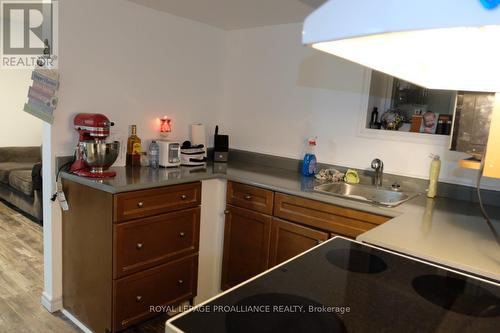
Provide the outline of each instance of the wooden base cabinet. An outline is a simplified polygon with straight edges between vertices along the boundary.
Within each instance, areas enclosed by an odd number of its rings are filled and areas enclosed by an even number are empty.
[[[268,269],[271,222],[272,218],[270,216],[245,209],[228,205],[225,214],[224,249],[221,289],[225,290],[242,282]]]
[[[273,218],[271,232],[271,241],[269,267],[272,267],[294,257],[299,254],[304,252],[325,241],[330,237],[328,233],[275,218]]]
[[[319,244],[324,241],[337,235],[353,238],[387,221],[388,217],[368,213],[299,197],[271,191],[243,184],[228,181],[227,203],[221,288],[225,290],[238,284]]]
[[[63,307],[94,332],[99,333],[120,331],[155,315],[150,306],[175,305],[193,299],[197,292],[198,256],[199,246],[201,182],[156,188],[149,190],[112,194],[94,189],[65,179],[63,185],[70,210],[63,213]]]
[[[316,246],[330,237],[328,233],[278,219],[267,215],[228,205],[226,212],[224,243],[224,250],[221,289],[226,290],[272,267]]]

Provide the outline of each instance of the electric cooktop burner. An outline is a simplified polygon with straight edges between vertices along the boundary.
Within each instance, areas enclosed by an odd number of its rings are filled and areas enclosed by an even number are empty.
[[[473,333],[500,332],[500,288],[498,283],[492,283],[399,255],[338,237],[316,248],[227,292],[194,309],[169,320],[167,326],[167,332],[203,333],[207,332],[236,333],[264,332],[268,333],[281,332],[301,333],[328,332],[366,332],[409,333],[454,332]],[[340,307],[350,308],[342,313]],[[280,305],[283,310],[276,309]]]
[[[247,308],[269,306],[270,311],[261,311],[231,312],[226,315],[226,326],[227,332],[243,333],[258,332],[285,332],[289,333],[300,332],[305,332],[312,333],[317,332],[326,333],[347,332],[343,323],[334,313],[308,311],[309,307],[322,308],[321,304],[312,300],[299,296],[289,294],[275,293],[267,293],[263,294],[259,294],[245,298],[234,305],[239,308]],[[287,311],[277,311],[278,306],[287,307]]]
[[[449,276],[431,275],[423,275],[413,279],[412,284],[415,291],[422,297],[433,304],[454,312],[476,317],[495,317],[500,316],[500,299],[484,288],[474,282]]]
[[[379,273],[384,271],[387,269],[387,265],[383,259],[364,250],[360,250],[351,248],[345,249],[334,249],[326,253],[327,260],[332,264],[342,269],[358,273]]]

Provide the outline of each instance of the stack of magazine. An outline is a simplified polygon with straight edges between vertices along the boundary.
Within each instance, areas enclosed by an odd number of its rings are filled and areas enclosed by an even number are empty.
[[[33,115],[47,122],[52,124],[54,119],[53,112],[57,106],[58,100],[56,96],[56,93],[59,87],[59,75],[58,71],[51,69],[44,69],[38,68],[33,71],[32,75],[33,85],[29,88],[28,101],[24,106],[24,111]]]

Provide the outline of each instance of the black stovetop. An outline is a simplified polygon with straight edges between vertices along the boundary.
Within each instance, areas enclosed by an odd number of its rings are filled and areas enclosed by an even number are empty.
[[[336,238],[311,251],[195,309],[172,320],[170,324],[185,332],[378,332],[498,332],[500,325],[500,285],[483,281],[341,238]]]

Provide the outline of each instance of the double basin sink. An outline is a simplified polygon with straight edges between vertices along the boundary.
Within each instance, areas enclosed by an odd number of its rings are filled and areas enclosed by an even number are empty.
[[[370,203],[380,206],[391,207],[397,206],[419,195],[418,193],[400,191],[399,188],[386,188],[366,185],[358,184],[349,184],[341,182],[337,183],[327,183],[319,185],[314,188],[314,191],[321,193],[342,197],[348,199]]]

